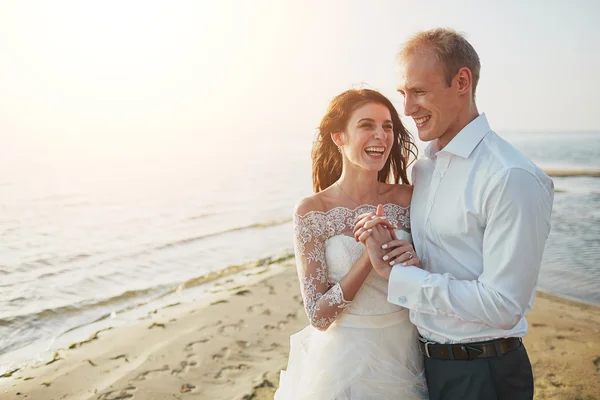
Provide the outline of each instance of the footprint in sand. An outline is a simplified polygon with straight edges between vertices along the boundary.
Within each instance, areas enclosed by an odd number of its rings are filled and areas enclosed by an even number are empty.
[[[148,376],[149,375],[155,373],[159,373],[169,371],[169,366],[165,364],[162,368],[158,369],[151,370],[145,371],[139,374],[134,380],[138,381],[145,380]]]
[[[289,322],[289,320],[280,320],[282,321],[278,321],[278,325],[277,327],[281,330],[285,329],[285,327]]]
[[[215,374],[214,378],[219,379],[240,375],[241,371],[244,371],[250,368],[248,365],[244,364],[240,364],[236,366],[232,365],[229,365],[222,368]]]
[[[189,343],[185,346],[184,351],[189,352],[193,350],[196,344],[202,344],[207,342],[211,340],[212,338],[212,336],[208,336],[208,337],[194,341],[193,341]]]
[[[228,347],[222,347],[220,351],[212,355],[212,360],[221,359],[227,358],[230,354],[231,353]]]
[[[258,303],[260,304],[256,304],[248,306],[246,310],[250,313],[256,312],[254,311],[261,308],[264,306],[264,303]]]
[[[221,326],[218,330],[220,334],[229,334],[234,333],[238,331],[242,328],[246,326],[245,321],[241,320],[237,323],[232,324],[228,324]]]
[[[274,286],[269,283],[266,280],[262,285],[267,288],[269,289],[269,294],[276,294],[276,292]]]
[[[289,313],[286,315],[286,319],[289,320],[296,320],[298,315],[298,313],[296,312],[291,312],[293,313]]]
[[[134,396],[132,393],[136,391],[137,389],[135,386],[130,385],[120,390],[110,391],[100,395],[97,400],[121,400],[133,398]]]
[[[274,342],[270,344],[269,347],[259,350],[262,352],[268,352],[276,350],[281,347],[279,343]]]
[[[110,360],[115,360],[124,359],[125,362],[129,362],[129,361],[126,354],[121,354],[114,357],[111,357]]]
[[[189,372],[189,369],[197,366],[197,362],[195,361],[181,361],[180,363],[180,367],[175,369],[171,370],[171,374],[177,376]]]

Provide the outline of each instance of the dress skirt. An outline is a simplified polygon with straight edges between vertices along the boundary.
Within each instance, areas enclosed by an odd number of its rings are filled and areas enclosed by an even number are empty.
[[[275,400],[358,400],[371,399],[384,400],[420,400],[428,398],[423,372],[423,359],[418,349],[416,328],[409,321],[408,310],[404,309],[390,314],[370,316],[343,314],[325,331],[319,331],[311,325],[290,337],[291,346],[287,370],[281,371],[279,388],[275,395]]]

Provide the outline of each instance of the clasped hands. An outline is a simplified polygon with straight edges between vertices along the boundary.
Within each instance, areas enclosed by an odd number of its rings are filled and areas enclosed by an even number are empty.
[[[421,263],[419,258],[416,254],[412,244],[406,240],[398,240],[395,233],[396,228],[383,214],[383,205],[378,205],[376,213],[368,213],[360,215],[355,222],[354,233],[355,240],[364,244],[366,248],[371,264],[377,273],[384,278],[388,279],[394,265],[421,267]]]

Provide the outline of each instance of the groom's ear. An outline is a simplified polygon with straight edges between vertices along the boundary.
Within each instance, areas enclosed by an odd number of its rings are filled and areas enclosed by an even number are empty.
[[[466,67],[462,67],[457,73],[455,77],[458,87],[458,92],[460,95],[467,94],[471,93],[472,81],[472,74],[470,69]]]
[[[342,132],[332,132],[331,135],[331,137],[336,146],[340,147],[344,145],[343,137]]]

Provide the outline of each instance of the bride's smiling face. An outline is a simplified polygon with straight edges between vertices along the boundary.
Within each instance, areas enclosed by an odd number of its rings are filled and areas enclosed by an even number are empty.
[[[368,103],[355,110],[348,122],[345,132],[332,133],[332,137],[335,143],[340,147],[346,161],[364,169],[371,171],[379,171],[383,168],[390,153],[394,138],[392,118],[389,109],[385,106],[379,103]]]

